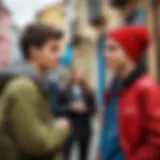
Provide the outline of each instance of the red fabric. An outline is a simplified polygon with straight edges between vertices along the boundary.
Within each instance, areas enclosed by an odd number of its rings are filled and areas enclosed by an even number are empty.
[[[150,41],[150,37],[151,37],[149,32],[147,28],[143,26],[137,25],[127,25],[129,26],[125,26],[115,29],[108,34],[108,38],[112,38],[116,40],[123,48],[124,49],[126,54],[133,60],[137,62],[141,60],[145,51],[148,46]]]
[[[106,93],[105,91],[104,100],[104,104],[106,104],[107,105],[112,97],[112,89],[108,89]]]
[[[120,93],[119,111],[119,115],[120,121],[119,119],[120,127],[120,139],[121,145],[126,155],[128,160],[160,160],[160,94],[159,87],[149,76],[145,75],[143,75],[136,81],[130,87],[122,89]]]

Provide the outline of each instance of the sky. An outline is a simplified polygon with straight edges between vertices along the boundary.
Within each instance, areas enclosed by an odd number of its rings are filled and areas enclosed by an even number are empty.
[[[22,27],[27,23],[33,20],[34,18],[35,13],[41,9],[55,3],[61,2],[63,0],[4,0],[6,6],[10,9],[13,14],[13,22],[20,27]]]

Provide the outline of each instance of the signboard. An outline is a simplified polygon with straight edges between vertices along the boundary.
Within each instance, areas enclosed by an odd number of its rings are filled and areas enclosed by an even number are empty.
[[[12,48],[11,50],[12,42],[12,27],[10,13],[7,11],[8,10],[0,6],[0,68],[4,67],[4,66],[8,65],[11,59],[11,54]]]

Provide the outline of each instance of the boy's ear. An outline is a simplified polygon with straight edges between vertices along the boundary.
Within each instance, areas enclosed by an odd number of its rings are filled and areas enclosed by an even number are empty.
[[[29,51],[30,57],[34,59],[37,54],[39,50],[37,46],[33,45],[31,45],[29,49]]]

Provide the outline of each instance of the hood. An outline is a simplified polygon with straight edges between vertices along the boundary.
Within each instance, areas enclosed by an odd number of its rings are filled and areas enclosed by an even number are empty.
[[[38,73],[31,65],[24,61],[20,61],[22,62],[18,62],[11,64],[3,69],[0,70],[0,93],[1,93],[8,82],[12,79],[18,76],[28,76],[34,79],[39,83],[42,83],[42,79]]]

